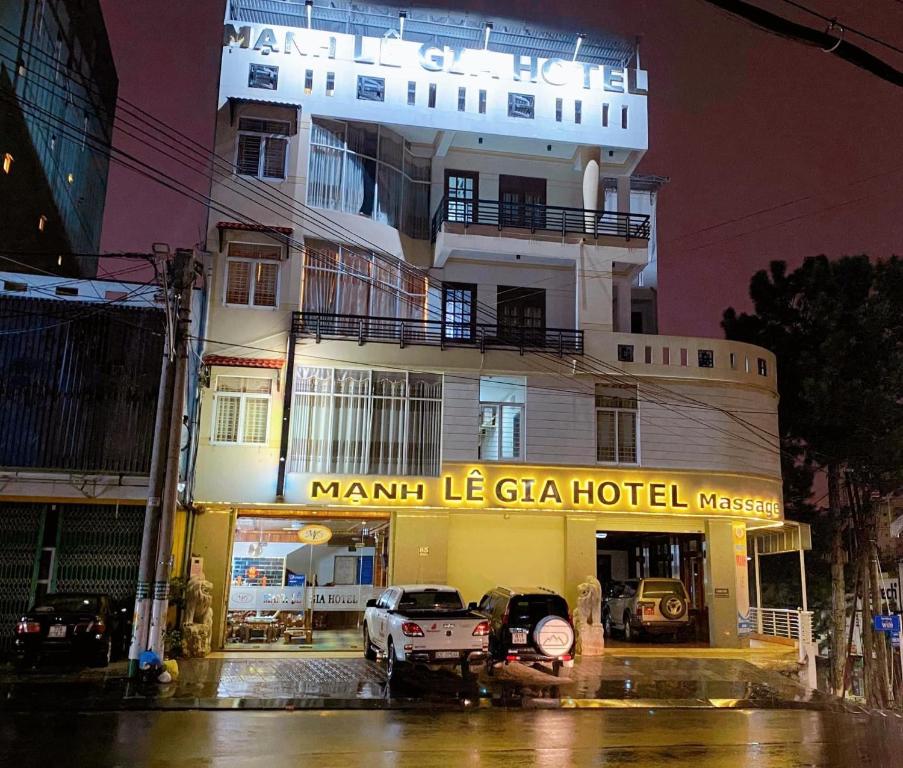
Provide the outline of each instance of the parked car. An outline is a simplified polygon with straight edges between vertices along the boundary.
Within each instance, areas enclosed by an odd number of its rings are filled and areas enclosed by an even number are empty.
[[[447,585],[406,585],[389,587],[376,599],[368,600],[364,618],[363,637],[365,657],[373,661],[380,656],[387,660],[387,673],[390,683],[399,679],[411,666],[418,665],[433,669],[459,665],[465,679],[470,679],[472,663],[485,661],[488,642],[489,625],[483,616],[466,606],[458,590]]]
[[[519,588],[497,587],[484,595],[477,608],[489,620],[489,654],[492,661],[505,663],[516,662],[537,663],[551,666],[554,674],[559,676],[562,667],[573,667],[575,634],[566,599],[554,591],[543,587]]]
[[[670,635],[676,640],[688,635],[692,629],[687,592],[681,580],[670,578],[646,578],[610,583],[604,600],[602,612],[605,634],[610,636],[615,631],[623,632],[625,639],[632,641],[644,634],[655,635]]]
[[[99,667],[106,667],[114,657],[127,654],[130,637],[133,612],[127,601],[117,603],[109,595],[94,593],[53,593],[41,598],[26,614],[22,615],[16,625],[12,660],[20,667],[32,666],[48,656],[67,657]]]

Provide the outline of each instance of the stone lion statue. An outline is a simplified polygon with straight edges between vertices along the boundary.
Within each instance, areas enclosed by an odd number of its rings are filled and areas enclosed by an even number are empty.
[[[574,622],[577,635],[577,653],[586,656],[600,655],[604,647],[604,637],[601,614],[602,610],[602,589],[601,584],[595,576],[587,576],[584,582],[580,583],[577,588],[578,596],[576,609],[574,613]]]
[[[185,608],[182,623],[183,625],[197,624],[212,627],[213,620],[212,599],[212,583],[201,577],[192,577],[187,583],[185,593]]]

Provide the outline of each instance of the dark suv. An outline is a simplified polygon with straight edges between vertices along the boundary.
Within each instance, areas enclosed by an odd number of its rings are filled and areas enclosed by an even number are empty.
[[[543,587],[521,588],[497,587],[485,594],[478,605],[478,610],[486,616],[490,623],[489,652],[491,660],[508,663],[516,661],[550,664],[555,675],[559,675],[562,666],[573,667],[574,641],[575,635],[566,600],[554,591]],[[491,664],[486,668],[491,672]]]

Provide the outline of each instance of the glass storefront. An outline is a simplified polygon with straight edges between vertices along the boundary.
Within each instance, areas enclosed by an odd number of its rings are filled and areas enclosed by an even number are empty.
[[[361,624],[367,600],[376,595],[387,585],[389,519],[275,517],[238,517],[233,539],[225,639],[226,650],[312,650],[329,651],[361,649]]]

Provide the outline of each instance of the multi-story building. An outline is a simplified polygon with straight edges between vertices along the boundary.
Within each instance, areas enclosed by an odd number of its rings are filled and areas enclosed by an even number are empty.
[[[157,286],[0,272],[0,469],[0,654],[11,646],[15,621],[33,600],[53,591],[103,591],[118,599],[134,595],[148,487],[148,479],[163,348],[164,313]]]
[[[96,259],[79,259],[70,255],[98,253],[109,160],[101,145],[111,142],[118,81],[98,0],[11,0],[0,5],[0,209],[2,216],[0,251],[16,254],[14,261],[0,261],[0,269],[18,271],[27,270],[85,276],[96,275]]]
[[[215,595],[216,644],[240,647],[279,642],[317,648],[355,644],[362,605],[385,582],[449,582],[474,601],[496,584],[542,584],[575,599],[577,583],[594,574],[604,583],[641,574],[682,578],[703,632],[718,646],[738,643],[738,619],[748,612],[747,533],[782,525],[774,357],[761,348],[719,340],[654,335],[654,297],[654,203],[660,180],[633,176],[647,146],[648,78],[631,43],[458,14],[330,4],[244,0],[227,4],[223,41],[213,200],[207,240],[215,251],[205,358],[191,553],[202,558]]]

